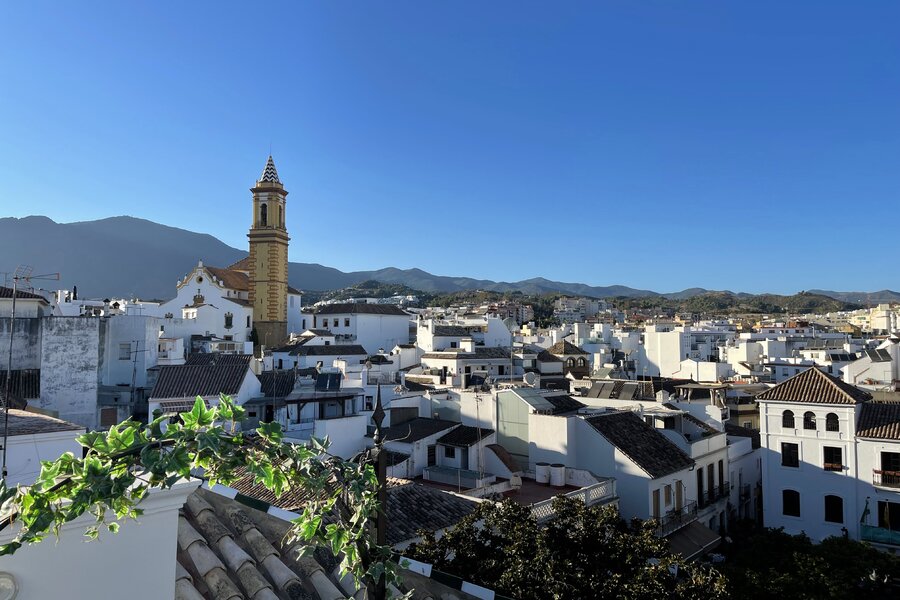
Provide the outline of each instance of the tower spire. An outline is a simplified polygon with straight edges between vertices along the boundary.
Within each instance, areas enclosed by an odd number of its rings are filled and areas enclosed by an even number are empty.
[[[267,182],[281,183],[275,166],[273,158],[270,153],[268,157],[266,164],[259,180],[258,183]]]

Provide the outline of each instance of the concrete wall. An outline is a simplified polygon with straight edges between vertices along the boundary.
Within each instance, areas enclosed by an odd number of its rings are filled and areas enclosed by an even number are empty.
[[[41,319],[35,318],[17,318],[12,329],[13,335],[13,356],[12,369],[41,369]],[[6,369],[9,354],[10,319],[6,318],[0,318],[0,368]]]
[[[66,452],[71,452],[80,458],[83,448],[75,441],[75,437],[85,431],[68,431],[28,435],[10,436],[8,445],[7,460],[8,473],[7,484],[11,488],[19,484],[30,485],[36,480],[41,468],[41,461],[54,460]]]
[[[43,328],[41,346],[41,389],[40,408],[53,411],[61,418],[84,426],[91,430],[98,427],[98,413],[97,400],[106,334],[107,319],[87,317],[48,317],[42,320]]]
[[[136,387],[145,387],[147,383],[147,369],[157,365],[159,321],[157,317],[134,315],[117,315],[108,320],[101,380],[104,385],[131,385],[133,377]],[[129,344],[130,353],[128,358],[123,358],[125,353],[120,353],[120,344]]]
[[[348,459],[365,448],[367,439],[365,436],[368,419],[365,415],[357,415],[342,418],[332,419],[316,420],[313,435],[318,438],[328,438],[331,443],[329,453]]]
[[[138,520],[122,522],[119,533],[113,534],[103,530],[98,541],[88,543],[83,535],[86,528],[94,523],[93,515],[86,514],[63,526],[58,541],[51,536],[40,543],[20,548],[15,554],[3,557],[3,571],[14,576],[18,589],[17,600],[40,600],[83,597],[104,598],[128,598],[132,600],[155,600],[174,597],[177,539],[178,509],[183,505],[188,494],[199,485],[199,481],[177,483],[171,490],[150,492],[140,506],[145,512]],[[15,527],[0,532],[0,543],[7,543],[17,531]]]

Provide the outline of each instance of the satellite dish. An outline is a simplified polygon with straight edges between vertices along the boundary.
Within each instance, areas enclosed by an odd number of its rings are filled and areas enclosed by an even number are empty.
[[[537,379],[536,375],[532,372],[525,373],[524,380],[524,381],[527,385],[532,386],[536,385],[535,384]]]

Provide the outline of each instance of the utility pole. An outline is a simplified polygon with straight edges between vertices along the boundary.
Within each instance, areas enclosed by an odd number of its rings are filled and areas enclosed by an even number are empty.
[[[11,380],[12,370],[13,343],[15,319],[17,290],[19,280],[29,282],[34,279],[59,280],[59,273],[32,276],[32,267],[25,265],[20,265],[16,270],[13,276],[12,297],[12,302],[10,320],[8,354],[6,377],[4,385],[3,408],[4,414],[2,465],[2,478],[4,482],[8,474],[7,469],[7,454]]]

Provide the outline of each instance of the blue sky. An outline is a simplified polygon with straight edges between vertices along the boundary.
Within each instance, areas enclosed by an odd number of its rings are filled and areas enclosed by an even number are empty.
[[[285,3],[167,2],[6,2],[0,8],[0,216],[43,214],[63,223],[126,214],[214,235],[235,247],[245,248],[251,187],[271,148],[287,189],[291,259],[353,270],[393,266],[508,281],[534,277],[670,291],[688,287],[785,292],[814,288],[866,290],[900,288],[896,225],[900,173],[900,4],[894,2],[394,2]]]

